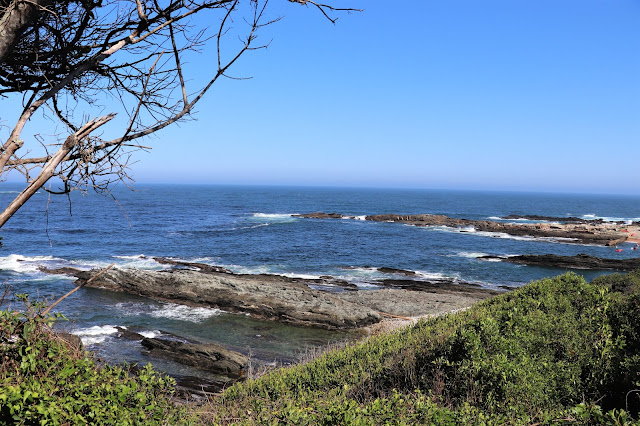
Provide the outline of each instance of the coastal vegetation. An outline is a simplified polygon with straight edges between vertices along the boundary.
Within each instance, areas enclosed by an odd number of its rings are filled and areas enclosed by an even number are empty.
[[[20,314],[8,309],[1,313],[2,363],[0,394],[0,412],[5,422],[41,423],[108,423],[118,418],[118,423],[293,424],[551,424],[638,424],[640,381],[640,271],[599,277],[590,283],[573,273],[534,282],[511,292],[478,303],[465,311],[439,316],[393,332],[377,335],[342,349],[330,351],[307,363],[274,371],[258,379],[238,383],[205,404],[193,406],[172,402],[171,381],[146,367],[134,372],[127,368],[102,366],[47,330],[54,318],[39,316],[39,305],[26,302],[28,309]]]
[[[636,389],[640,388],[640,341],[637,328],[640,312],[640,271],[624,276],[603,277],[591,285],[577,275],[569,274],[532,283],[519,289],[477,304],[466,311],[431,319],[393,333],[377,336],[345,349],[327,354],[311,363],[274,372],[261,379],[237,385],[227,390],[208,407],[212,422],[228,423],[357,424],[492,424],[519,423],[523,424],[560,422],[621,424],[631,422],[639,407]]]
[[[50,327],[60,316],[42,315],[46,305],[41,302],[31,302],[27,295],[16,295],[16,299],[24,304],[24,309],[16,310],[5,307],[0,313],[0,424],[175,424],[184,423],[188,415],[184,407],[175,404],[172,398],[174,381],[154,371],[150,364],[144,367],[102,365],[78,345],[68,341],[52,331]]]

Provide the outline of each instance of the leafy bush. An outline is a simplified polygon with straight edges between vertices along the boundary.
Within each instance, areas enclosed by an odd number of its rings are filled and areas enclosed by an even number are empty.
[[[420,322],[414,326],[376,337],[330,352],[309,363],[275,371],[258,379],[236,384],[204,406],[190,412],[171,403],[172,380],[156,374],[149,365],[133,376],[126,367],[100,367],[85,353],[64,342],[48,328],[55,318],[38,314],[43,306],[30,303],[25,296],[21,296],[27,307],[26,312],[0,311],[0,420],[6,423],[39,424],[175,424],[193,422],[212,424],[377,425],[382,424],[585,424],[638,425],[640,404],[640,272],[624,275],[614,274],[588,282],[573,274],[542,280],[478,304],[465,311]]]
[[[50,327],[57,317],[39,315],[45,305],[38,303],[31,303],[25,295],[17,295],[24,303],[26,308],[22,313],[8,309],[0,311],[0,424],[174,424],[186,422],[186,412],[171,401],[174,381],[155,373],[149,364],[133,375],[127,367],[98,366],[86,352],[70,344],[51,331]]]
[[[591,283],[596,285],[609,287],[613,291],[628,294],[636,293],[640,291],[640,269],[637,270],[629,273],[620,274],[622,273],[616,273],[609,275],[603,275],[595,278]]]
[[[604,282],[590,284],[572,273],[550,279],[542,280],[476,305],[466,311],[429,320],[388,335],[377,336],[342,350],[331,352],[308,364],[273,372],[262,378],[233,386],[206,408],[208,422],[252,424],[493,424],[569,423],[640,424],[631,417],[638,414],[636,389],[640,388],[640,349],[637,326],[640,321],[640,300],[638,293],[624,294],[612,291]]]

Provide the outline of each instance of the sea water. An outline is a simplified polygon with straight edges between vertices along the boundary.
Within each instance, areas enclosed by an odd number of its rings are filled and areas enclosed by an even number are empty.
[[[383,267],[411,270],[425,278],[446,277],[491,288],[520,286],[537,279],[567,272],[560,268],[546,268],[480,260],[483,255],[553,254],[568,255],[583,253],[603,257],[619,258],[640,256],[629,243],[621,245],[621,254],[609,247],[574,244],[563,241],[478,232],[471,228],[421,227],[365,221],[363,216],[377,214],[441,214],[456,218],[501,220],[511,214],[630,221],[640,221],[640,197],[593,195],[461,191],[183,185],[138,185],[135,191],[116,187],[110,195],[72,193],[70,197],[51,196],[41,190],[1,229],[0,279],[16,293],[28,293],[34,298],[55,299],[73,288],[73,278],[39,272],[39,267],[103,268],[114,262],[118,268],[163,269],[152,257],[157,256],[221,266],[238,273],[268,273],[310,278],[328,275],[347,280],[367,290],[372,280],[384,277],[376,268]],[[108,362],[149,362],[173,374],[194,374],[189,369],[142,355],[139,343],[116,338],[120,326],[150,337],[173,334],[201,341],[216,341],[265,362],[289,362],[307,348],[350,337],[348,333],[327,332],[254,320],[244,315],[233,315],[214,308],[192,308],[99,289],[83,288],[56,307],[69,320],[62,327],[81,337],[86,347]],[[319,212],[353,215],[355,219],[299,219],[293,214]],[[20,187],[5,182],[0,188],[0,202],[5,206],[17,193]],[[607,271],[577,271],[589,280]]]

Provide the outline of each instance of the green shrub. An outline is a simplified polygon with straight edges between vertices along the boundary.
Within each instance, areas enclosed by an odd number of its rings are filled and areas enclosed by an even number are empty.
[[[605,286],[616,292],[627,294],[636,293],[640,291],[640,269],[629,273],[620,274],[622,273],[617,273],[599,276],[592,280],[592,284],[601,286]]]
[[[0,311],[0,424],[174,424],[186,422],[186,412],[171,401],[174,381],[155,372],[149,364],[132,375],[127,367],[98,366],[86,352],[68,343],[51,331],[50,327],[56,317],[39,315],[44,305],[30,302],[25,295],[17,295],[25,304],[26,308],[22,313],[7,309]]]
[[[273,372],[257,380],[235,385],[207,406],[204,421],[223,423],[270,424],[528,424],[534,423],[609,424],[640,424],[631,417],[638,414],[636,389],[640,389],[640,350],[637,326],[640,321],[640,296],[636,293],[619,293],[600,283],[590,284],[572,273],[550,279],[542,280],[476,305],[466,311],[429,320],[388,335],[374,337],[339,351],[330,352],[310,363]]]

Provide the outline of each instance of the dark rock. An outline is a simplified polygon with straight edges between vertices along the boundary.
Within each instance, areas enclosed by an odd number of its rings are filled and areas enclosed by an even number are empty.
[[[178,342],[178,341],[156,338],[144,338],[141,343],[149,352],[150,355],[166,358],[182,364],[192,366],[196,368],[236,378],[240,377],[244,374],[243,371],[248,362],[248,358],[242,354],[227,349],[220,345],[215,343],[199,344]]]
[[[382,268],[377,268],[378,271],[382,273],[399,274],[405,275],[408,276],[413,276],[417,275],[415,271],[406,270],[393,268],[385,267],[380,267]]]
[[[365,216],[365,220],[379,222],[388,222],[401,223],[416,226],[441,226],[460,229],[471,228],[477,231],[508,234],[514,236],[528,236],[538,238],[560,239],[566,243],[594,244],[610,246],[625,242],[629,236],[616,228],[619,224],[595,220],[576,223],[566,223],[557,225],[544,223],[524,223],[520,224],[508,223],[486,220],[477,220],[453,218],[442,215],[421,214],[411,215],[382,214]],[[352,217],[335,214],[313,213],[308,215],[299,215],[299,217],[328,218],[350,218]]]
[[[131,331],[126,328],[118,326],[114,327],[118,330],[118,336],[116,337],[123,338],[129,340],[138,341],[143,340],[145,337],[137,332]]]
[[[81,350],[83,349],[83,345],[80,337],[70,333],[66,332],[56,332],[56,335],[68,344],[70,348],[74,349],[75,350]]]
[[[555,217],[551,216],[531,215],[508,215],[502,219],[510,220],[519,219],[523,219],[535,221],[546,221],[566,223],[572,223],[591,224],[598,225],[607,223],[612,224],[620,225],[624,225],[627,223],[623,221],[606,221],[602,219],[586,219],[575,217]]]
[[[499,285],[498,287],[505,290],[510,291],[512,291],[516,289],[516,287],[512,287],[507,285]]]
[[[345,217],[345,216],[335,213],[329,213],[315,212],[317,213],[299,214],[294,214],[291,216],[296,217],[305,218],[326,219],[340,219]]]
[[[206,402],[213,395],[219,393],[227,387],[231,385],[235,380],[221,378],[217,380],[215,379],[192,376],[175,376],[176,384],[176,396],[181,399],[187,401]]]
[[[153,260],[161,264],[177,266],[192,268],[196,268],[198,270],[202,272],[209,273],[211,272],[216,273],[222,273],[233,274],[233,272],[225,268],[218,266],[214,266],[206,264],[190,262],[178,261],[166,258],[158,257],[153,257]]]
[[[436,293],[443,290],[457,292],[473,292],[474,288],[482,292],[490,291],[485,289],[482,289],[480,285],[472,283],[460,282],[453,279],[431,280],[414,280],[386,279],[378,282],[379,285],[386,288],[399,289],[424,292],[431,292]]]
[[[38,266],[38,270],[44,273],[51,274],[67,275],[72,276],[76,276],[83,271],[79,269],[71,267],[49,268],[47,268],[43,266]]]
[[[372,310],[351,304],[328,293],[309,288],[308,284],[325,283],[325,280],[304,280],[274,275],[247,275],[197,271],[180,269],[168,271],[156,271],[128,269],[124,270],[112,269],[104,273],[87,285],[94,287],[140,295],[158,300],[195,306],[205,306],[219,308],[230,312],[245,313],[258,318],[267,319],[295,325],[311,326],[330,329],[342,329],[362,327],[379,321],[380,317]],[[83,285],[90,278],[95,275],[96,271],[80,272],[77,275],[76,285]]]
[[[482,256],[477,259],[492,260],[497,260],[514,263],[527,265],[559,268],[605,270],[630,271],[640,268],[640,258],[620,259],[613,259],[601,258],[584,254],[579,254],[575,256],[563,256],[551,254],[543,255],[524,255],[504,257],[496,256]]]

